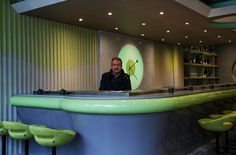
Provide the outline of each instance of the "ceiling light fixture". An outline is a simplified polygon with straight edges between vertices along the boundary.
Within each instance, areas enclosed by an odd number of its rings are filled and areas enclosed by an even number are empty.
[[[160,40],[163,42],[166,40],[163,38]]]
[[[144,33],[142,33],[141,36],[144,36]]]
[[[168,33],[170,33],[170,30],[165,31]]]
[[[116,27],[115,26],[115,30],[118,30],[120,28]]]
[[[144,26],[147,24],[144,22],[141,24]]]
[[[189,36],[185,36],[185,39],[189,38],[187,37]]]
[[[233,41],[229,40],[227,41],[230,43]]]
[[[200,43],[202,43],[201,39],[199,42]]]
[[[206,33],[207,31],[205,28],[204,32]]]
[[[189,25],[189,22],[186,22],[185,25]]]
[[[81,18],[79,18],[79,22],[82,22],[84,20]]]
[[[221,38],[221,36],[219,35],[216,37]]]
[[[160,15],[164,15],[164,12],[162,11],[161,10]]]
[[[111,16],[112,14],[112,12],[108,12],[108,15]]]
[[[180,45],[182,43],[179,42],[176,44]]]

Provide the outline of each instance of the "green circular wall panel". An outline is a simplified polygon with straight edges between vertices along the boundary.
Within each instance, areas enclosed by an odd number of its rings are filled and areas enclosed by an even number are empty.
[[[132,90],[133,90],[137,89],[140,85],[142,81],[143,77],[144,68],[143,67],[143,62],[142,57],[139,51],[135,46],[131,44],[126,44],[128,45],[123,46],[120,51],[118,57],[120,57],[122,60],[123,64],[123,68],[125,72],[126,73],[130,75],[131,84]]]

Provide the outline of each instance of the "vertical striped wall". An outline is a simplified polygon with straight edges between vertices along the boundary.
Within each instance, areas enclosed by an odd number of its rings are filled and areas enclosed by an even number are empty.
[[[9,105],[9,100],[12,95],[20,93],[30,93],[34,90],[41,88],[45,90],[58,90],[62,88],[69,90],[98,90],[98,38],[97,31],[70,25],[26,16],[17,14],[9,4],[9,0],[0,0],[0,72],[0,120],[17,120],[16,110]],[[14,155],[21,150],[20,147],[15,147],[18,142],[9,139],[8,148],[8,155]]]

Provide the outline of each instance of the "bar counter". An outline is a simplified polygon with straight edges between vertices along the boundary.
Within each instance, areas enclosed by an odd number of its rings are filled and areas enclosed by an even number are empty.
[[[187,154],[192,152],[210,141],[212,137],[198,126],[197,120],[210,114],[219,112],[223,109],[234,106],[235,100],[233,99],[236,95],[236,84],[222,84],[220,85],[214,85],[183,88],[176,88],[173,93],[173,88],[144,91],[122,92],[69,92],[64,95],[59,95],[54,92],[43,93],[43,95],[30,95],[20,94],[12,97],[10,101],[11,105],[17,107],[18,116],[21,121],[28,124],[41,124],[53,128],[71,129],[78,133],[76,139],[71,143],[58,148],[58,155],[64,155],[68,154],[73,155],[144,155]],[[50,149],[39,146],[32,140],[30,150],[31,154],[50,154]]]

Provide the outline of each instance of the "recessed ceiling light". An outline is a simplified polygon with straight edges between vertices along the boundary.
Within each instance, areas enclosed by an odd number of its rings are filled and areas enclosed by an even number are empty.
[[[227,41],[230,43],[233,41],[229,40]]]
[[[164,12],[162,11],[161,10],[160,15],[164,15]]]
[[[216,37],[221,38],[221,36],[219,35]]]
[[[166,40],[163,38],[160,40],[164,42]]]
[[[142,33],[141,36],[144,36],[144,33]]]
[[[189,22],[186,22],[185,25],[189,25]]]
[[[186,40],[188,37],[189,36],[185,36]]]
[[[115,26],[115,30],[118,30],[120,28],[116,27]]]
[[[201,39],[199,42],[200,43],[202,43]]]
[[[144,26],[147,24],[144,22],[141,24]]]
[[[83,18],[79,18],[79,21],[82,22],[83,20]]]
[[[112,12],[108,12],[108,15],[111,16],[112,14]]]
[[[168,33],[170,33],[170,30],[165,31]]]
[[[182,43],[179,42],[176,44],[180,45]]]
[[[204,32],[206,33],[207,31],[205,28]]]

